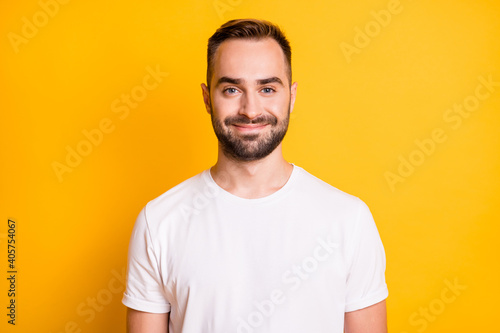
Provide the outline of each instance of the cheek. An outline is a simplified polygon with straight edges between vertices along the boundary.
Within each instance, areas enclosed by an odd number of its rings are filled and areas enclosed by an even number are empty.
[[[289,100],[286,95],[273,98],[265,99],[264,100],[261,105],[263,106],[265,110],[274,114],[278,116],[286,114],[288,111]]]
[[[238,99],[234,98],[232,99],[224,98],[220,96],[214,96],[213,100],[212,101],[212,107],[215,112],[219,115],[226,115],[234,112],[238,110],[239,106],[239,102]]]

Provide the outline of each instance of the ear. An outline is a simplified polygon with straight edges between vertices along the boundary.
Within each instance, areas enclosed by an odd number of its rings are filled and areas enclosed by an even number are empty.
[[[203,83],[201,85],[203,98],[207,113],[211,114],[212,111],[210,105],[211,105],[210,100],[210,94],[207,86]]]
[[[294,111],[293,110],[296,97],[297,88],[298,84],[297,82],[294,82],[291,87],[290,96],[290,112]]]

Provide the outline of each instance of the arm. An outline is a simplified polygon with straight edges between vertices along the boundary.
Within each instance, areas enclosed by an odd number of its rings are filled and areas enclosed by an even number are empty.
[[[128,333],[168,333],[168,329],[170,304],[163,294],[163,286],[162,279],[165,278],[159,268],[158,259],[146,216],[146,205],[139,214],[134,225],[130,241],[127,264],[126,287],[123,297],[122,302],[127,308],[126,320]]]
[[[169,313],[151,313],[139,311],[129,308],[127,308],[127,333],[168,333],[168,329]]]
[[[386,301],[385,300],[368,307],[354,311],[345,313],[345,333],[387,333]]]

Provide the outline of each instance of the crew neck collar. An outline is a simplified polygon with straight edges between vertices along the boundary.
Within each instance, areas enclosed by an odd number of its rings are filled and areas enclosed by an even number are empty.
[[[213,178],[210,172],[211,168],[207,169],[203,172],[203,177],[207,183],[211,186],[216,188],[218,194],[227,199],[235,202],[251,204],[257,204],[264,203],[275,200],[285,195],[289,191],[296,179],[300,168],[292,163],[290,163],[293,167],[292,171],[286,183],[279,189],[271,194],[264,197],[251,199],[245,198],[240,197],[229,192],[224,189],[217,184]]]

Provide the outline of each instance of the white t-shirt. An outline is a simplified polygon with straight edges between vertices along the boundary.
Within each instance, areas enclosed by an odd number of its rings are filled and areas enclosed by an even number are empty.
[[[224,190],[215,183],[208,169],[176,186],[146,204],[139,214],[134,227],[129,247],[126,291],[122,301],[125,306],[141,311],[156,313],[170,312],[169,333],[272,332],[302,333],[306,332],[325,333],[343,332],[344,313],[367,307],[383,300],[389,295],[385,279],[385,252],[369,208],[357,197],[344,193],[310,174],[302,168],[293,164],[293,171],[287,182],[281,189],[266,197],[254,199],[241,198]]]

